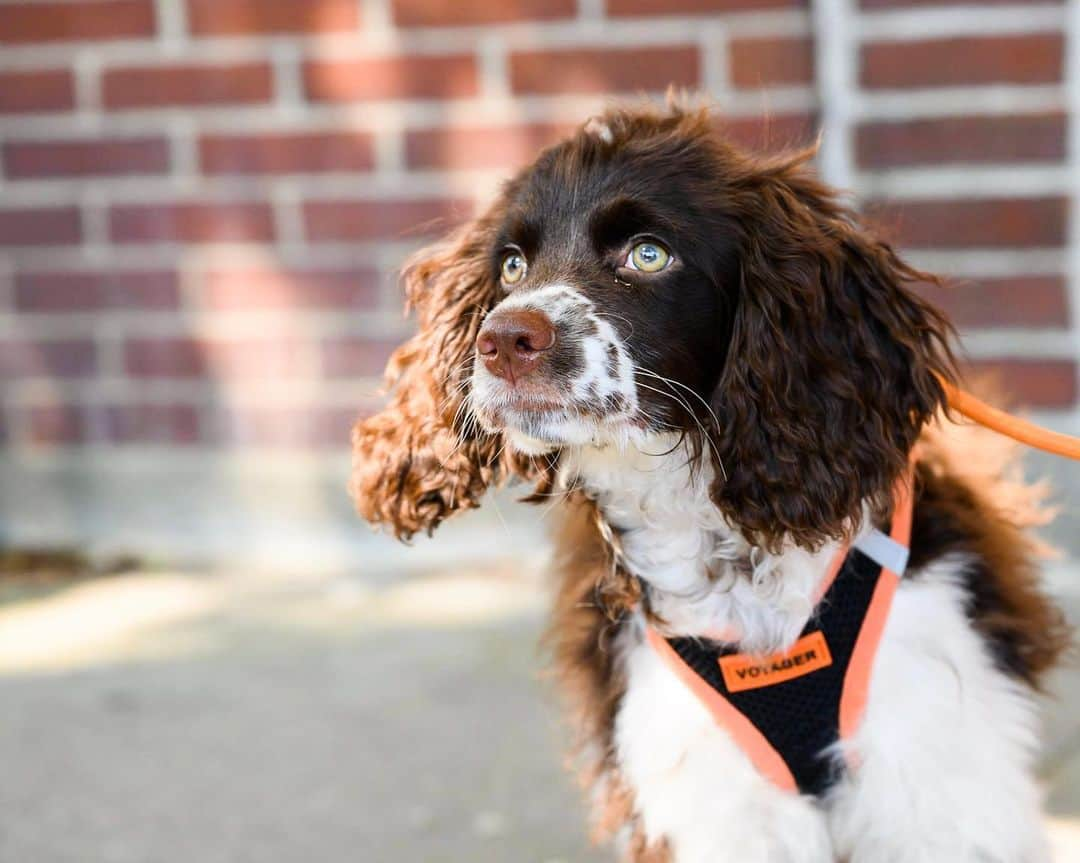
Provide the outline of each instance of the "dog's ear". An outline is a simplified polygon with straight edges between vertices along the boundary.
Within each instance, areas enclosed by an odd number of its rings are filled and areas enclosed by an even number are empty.
[[[711,403],[719,420],[718,449],[724,469],[716,471],[713,500],[753,543],[776,549],[786,538],[811,548],[830,538],[841,538],[860,519],[864,500],[881,513],[889,508],[894,481],[903,469],[923,425],[945,402],[937,374],[952,380],[951,327],[943,315],[912,292],[912,283],[931,278],[904,264],[889,246],[858,226],[855,218],[805,166],[811,152],[767,162],[754,162],[732,179],[727,193],[735,214],[739,276],[737,308],[726,362]]]
[[[352,433],[353,465],[350,488],[358,512],[369,521],[389,526],[397,538],[408,538],[418,531],[431,532],[447,515],[476,506],[489,485],[511,472],[528,473],[528,468],[503,452],[501,437],[486,434],[468,421],[466,399],[476,335],[485,314],[497,301],[497,286],[490,271],[489,248],[492,221],[485,217],[468,224],[441,242],[420,251],[406,266],[403,277],[408,306],[418,314],[418,332],[392,354],[385,374],[391,400],[381,412],[356,424]]]

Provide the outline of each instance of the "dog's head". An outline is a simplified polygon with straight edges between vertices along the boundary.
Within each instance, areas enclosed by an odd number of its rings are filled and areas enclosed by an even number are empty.
[[[561,448],[580,445],[632,446],[662,432],[685,435],[692,455],[713,462],[713,500],[750,541],[771,547],[785,538],[811,546],[845,531],[867,503],[884,505],[922,427],[944,401],[936,373],[951,378],[948,323],[910,290],[910,284],[927,277],[901,262],[889,246],[868,234],[805,165],[812,153],[766,158],[749,156],[719,138],[704,112],[614,111],[592,120],[515,177],[487,213],[446,242],[422,254],[405,275],[409,299],[420,311],[420,330],[390,361],[395,400],[385,412],[356,426],[353,492],[362,514],[406,534],[432,527],[456,509],[474,505],[488,484],[510,473],[532,478],[546,473]]]

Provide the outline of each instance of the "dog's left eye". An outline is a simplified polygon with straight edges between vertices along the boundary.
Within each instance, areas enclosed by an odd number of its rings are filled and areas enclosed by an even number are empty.
[[[512,251],[503,258],[501,266],[501,277],[505,285],[512,285],[518,283],[523,279],[527,271],[528,267],[527,261],[521,253],[517,251]]]
[[[667,267],[671,260],[671,255],[664,247],[654,242],[639,242],[632,248],[623,266],[647,273],[657,273]]]

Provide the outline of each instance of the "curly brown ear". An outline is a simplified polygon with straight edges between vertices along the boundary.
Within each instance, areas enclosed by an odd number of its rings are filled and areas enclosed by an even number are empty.
[[[349,489],[359,513],[370,522],[388,525],[397,537],[407,539],[420,530],[430,532],[444,519],[459,510],[476,507],[487,488],[503,474],[528,471],[526,466],[514,463],[512,456],[501,457],[501,438],[487,435],[466,421],[465,399],[476,335],[483,317],[496,301],[496,286],[489,273],[488,246],[489,223],[484,218],[462,228],[443,241],[419,252],[407,265],[403,276],[408,306],[418,312],[419,331],[392,354],[385,375],[392,398],[381,412],[356,424],[352,433],[353,470]]]
[[[810,153],[752,165],[728,190],[739,218],[736,223],[741,267],[738,304],[726,365],[711,402],[721,424],[717,438],[723,465],[712,490],[715,503],[757,544],[775,549],[785,537],[810,548],[846,534],[868,499],[878,513],[889,509],[892,484],[905,466],[921,428],[944,402],[944,394],[935,373],[954,378],[949,321],[912,291],[910,284],[933,278],[904,264],[889,246],[860,228],[853,216],[806,167]]]

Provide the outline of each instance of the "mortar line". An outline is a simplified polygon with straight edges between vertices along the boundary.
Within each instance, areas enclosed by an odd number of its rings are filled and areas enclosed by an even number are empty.
[[[1074,359],[1080,368],[1080,2],[1073,1],[1067,4],[1065,27],[1065,82],[1068,118],[1067,139],[1068,188],[1069,206],[1066,240],[1068,244],[1066,263],[1066,279],[1069,303],[1069,320],[1074,344]],[[1071,421],[1074,428],[1080,428],[1080,404],[1074,405]]]
[[[812,8],[812,23],[816,82],[821,114],[820,131],[819,170],[827,183],[845,190],[852,190],[854,178],[854,160],[852,142],[852,117],[855,94],[855,78],[856,52],[853,20],[857,14],[853,0],[814,0]]]

